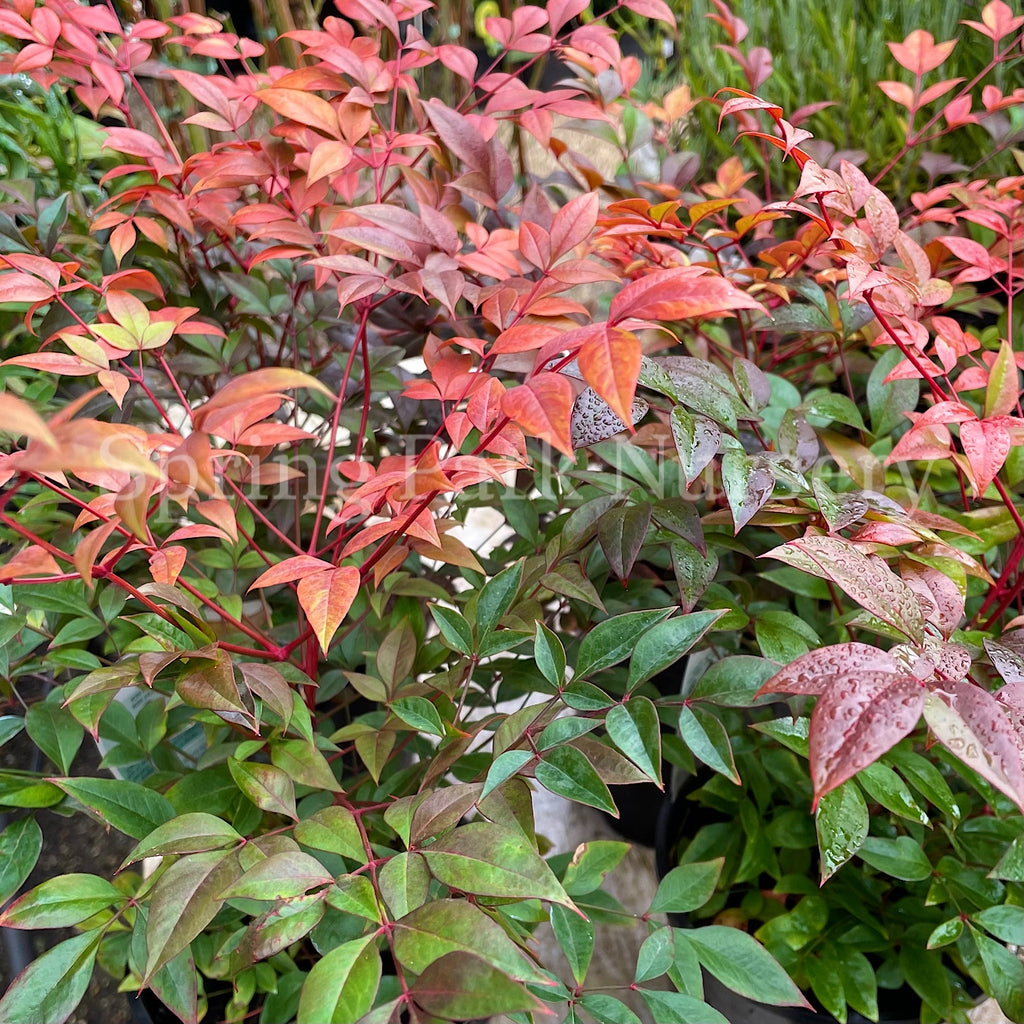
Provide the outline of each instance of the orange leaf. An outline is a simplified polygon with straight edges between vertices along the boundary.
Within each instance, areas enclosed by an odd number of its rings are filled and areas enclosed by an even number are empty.
[[[91,420],[78,419],[56,425],[51,430],[57,446],[52,448],[36,440],[19,457],[18,468],[41,473],[68,471],[79,474],[83,471],[98,470],[109,472],[120,471],[160,478],[159,468],[139,446],[138,431],[124,425]]]
[[[347,613],[358,591],[360,580],[359,570],[351,566],[332,568],[303,577],[299,582],[297,590],[299,601],[319,641],[322,651],[326,652],[334,634]]]
[[[320,131],[334,139],[340,138],[338,118],[334,108],[325,100],[313,94],[292,89],[271,88],[260,90],[257,94],[258,98],[284,117]]]
[[[312,574],[319,573],[333,569],[330,563],[315,557],[306,555],[299,555],[284,560],[269,568],[263,573],[250,585],[249,590],[299,580]]]
[[[502,398],[502,411],[529,434],[547,442],[569,456],[574,457],[570,436],[570,423],[573,400],[572,384],[561,374],[543,372],[532,378],[522,385],[508,390]]]
[[[173,585],[176,581],[185,563],[187,552],[185,547],[178,545],[172,545],[152,554],[149,560],[150,567],[154,582]]]
[[[696,317],[733,315],[737,309],[750,308],[766,312],[760,303],[725,279],[708,273],[706,268],[688,266],[656,271],[626,285],[611,302],[608,320],[610,324],[617,324],[626,319],[672,321]]]
[[[50,429],[29,403],[14,395],[0,392],[0,432],[16,436],[26,435],[30,440],[36,440],[52,448],[56,447],[57,443]]]
[[[232,380],[195,413],[195,425],[200,430],[203,422],[213,412],[235,407],[248,405],[254,398],[262,397],[290,389],[303,387],[313,389],[333,398],[331,391],[317,379],[303,372],[285,367],[270,367],[253,371]]]
[[[18,552],[5,564],[0,567],[0,582],[7,582],[21,578],[34,576],[58,574],[62,571],[51,554],[37,545],[32,545]]]
[[[610,328],[600,334],[590,338],[583,344],[578,356],[578,363],[585,380],[610,407],[624,424],[632,424],[632,409],[642,356],[639,339],[632,333],[621,329]]]

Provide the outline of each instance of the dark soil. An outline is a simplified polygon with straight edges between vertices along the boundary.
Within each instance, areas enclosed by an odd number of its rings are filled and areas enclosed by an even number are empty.
[[[47,810],[35,812],[43,834],[43,849],[35,869],[26,883],[26,890],[54,875],[77,872],[93,873],[109,879],[113,877],[124,857],[135,844],[133,840],[114,830],[109,830],[83,813],[65,817]],[[69,1019],[69,1024],[132,1024],[126,995],[117,991],[117,983],[97,966],[90,986],[82,1001]],[[39,770],[39,765],[32,761],[36,748],[22,733],[0,748],[0,767]],[[28,939],[34,957],[54,944],[74,934],[72,929],[57,931],[26,931],[19,933]],[[99,757],[87,736],[72,767],[72,775],[95,773]],[[5,943],[0,943],[0,991],[5,991],[13,979]],[[11,809],[6,816],[11,820],[25,812]],[[42,770],[54,770],[44,762]]]

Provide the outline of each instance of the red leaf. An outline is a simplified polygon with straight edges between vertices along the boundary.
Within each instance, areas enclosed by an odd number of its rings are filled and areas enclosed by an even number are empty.
[[[285,559],[265,571],[250,585],[249,590],[258,588],[296,581],[313,574],[327,571],[334,568],[330,563],[306,554]]]
[[[787,665],[766,682],[757,693],[757,697],[770,693],[788,693],[812,695],[820,695],[834,682],[839,683],[848,677],[854,678],[867,672],[896,674],[898,665],[890,654],[867,644],[851,642],[821,648],[804,655]]]
[[[359,570],[351,565],[338,568],[333,568],[305,576],[299,582],[297,589],[298,600],[319,641],[322,651],[326,653],[331,640],[348,611],[358,591],[360,580]]]
[[[836,681],[819,698],[811,718],[809,755],[816,804],[826,794],[878,759],[916,727],[925,703],[926,691],[921,681],[911,676],[875,671],[864,671]]]
[[[960,424],[960,440],[972,473],[976,498],[981,497],[1004,464],[1011,448],[1011,436],[1008,428],[1014,419],[1010,417],[1001,416],[978,421],[969,421]]]
[[[614,325],[628,318],[659,321],[688,319],[693,317],[734,315],[737,309],[748,308],[766,312],[760,303],[725,279],[708,273],[707,268],[688,266],[656,271],[626,285],[612,301],[609,311],[608,323]]]
[[[596,225],[599,203],[597,193],[590,192],[574,198],[556,213],[551,224],[550,233],[551,261],[555,262],[588,238]]]
[[[923,75],[942,64],[953,50],[957,41],[953,39],[943,43],[936,43],[931,33],[918,29],[910,33],[902,43],[888,42],[889,48],[899,64],[917,76]]]
[[[631,424],[633,403],[641,364],[642,354],[639,340],[633,333],[620,329],[610,328],[601,334],[589,338],[583,345],[578,356],[579,368],[587,382],[623,422]]]
[[[543,372],[530,379],[523,385],[511,388],[502,397],[502,411],[528,434],[545,441],[572,458],[574,454],[570,437],[570,424],[573,401],[573,389],[568,380],[560,374]]]
[[[961,760],[1024,809],[1024,740],[1012,726],[1007,707],[982,688],[965,680],[944,684],[945,693],[931,693],[924,704],[924,715],[929,726],[938,739]]]

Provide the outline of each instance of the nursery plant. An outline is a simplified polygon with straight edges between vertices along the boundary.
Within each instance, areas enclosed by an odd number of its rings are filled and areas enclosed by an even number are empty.
[[[109,7],[4,3],[2,71],[31,80],[96,121],[104,142],[89,191],[8,187],[0,257],[2,478],[4,740],[24,730],[55,769],[0,772],[5,897],[16,893],[39,855],[38,812],[89,813],[138,842],[118,876],[60,875],[23,894],[0,915],[3,927],[78,929],[19,975],[0,1002],[4,1020],[63,1022],[76,1007],[97,961],[128,989],[149,988],[182,1020],[451,1021],[500,1014],[633,1021],[621,994],[587,988],[596,921],[631,919],[600,887],[627,847],[602,840],[550,857],[532,819],[531,786],[615,813],[609,784],[663,782],[662,758],[738,778],[732,744],[748,737],[724,708],[754,706],[759,686],[817,703],[805,733],[820,849],[837,881],[861,867],[899,877],[900,859],[871,854],[880,841],[923,840],[864,779],[925,724],[944,767],[1005,820],[1022,805],[1020,601],[1024,532],[1016,499],[1022,477],[1018,363],[1021,178],[959,182],[892,199],[849,163],[832,172],[812,162],[782,109],[747,92],[719,95],[720,115],[801,166],[801,185],[790,203],[757,196],[739,156],[704,169],[674,150],[690,109],[679,92],[653,107],[630,96],[641,72],[602,17],[569,0],[485,20],[495,57],[423,34],[428,3],[343,0],[321,28],[290,32],[272,54],[196,13],[122,23]],[[658,915],[696,910],[711,898],[721,864],[661,883],[630,987],[656,1021],[723,1021],[703,1000],[701,966],[752,999],[803,1006],[801,967],[736,927],[669,928]],[[970,846],[969,811],[921,788],[986,880],[946,934],[973,980],[1011,1009],[1018,962],[1005,949],[1008,914],[1021,905],[1019,854],[1001,824]],[[739,674],[711,669],[694,692],[659,695],[664,674],[701,645],[743,658]],[[979,80],[952,84],[943,131],[1021,100]],[[976,26],[1005,65],[1020,48],[1021,21],[996,0]],[[621,173],[609,181],[562,134],[582,121],[621,153]],[[952,47],[914,34],[892,50],[918,88]],[[529,936],[540,923],[553,927],[570,982],[533,958]],[[929,955],[925,976],[906,976],[931,1010],[947,1010]],[[104,754],[101,773],[80,775],[74,760],[87,733]],[[528,84],[542,57],[565,66],[557,87],[541,92]],[[660,0],[629,0],[619,8],[674,24]],[[490,543],[468,542],[465,528],[490,516]],[[896,831],[867,840],[866,812]]]

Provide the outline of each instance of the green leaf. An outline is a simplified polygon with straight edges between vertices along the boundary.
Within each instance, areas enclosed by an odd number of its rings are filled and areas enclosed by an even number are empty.
[[[594,926],[590,920],[577,914],[563,906],[553,905],[550,911],[550,922],[557,942],[568,962],[577,985],[583,984],[594,949]]]
[[[859,857],[876,869],[899,879],[910,881],[923,881],[931,877],[932,865],[919,844],[913,838],[903,835],[893,839],[878,837],[866,838],[857,853]]]
[[[718,452],[722,437],[721,428],[711,419],[700,416],[693,416],[679,405],[675,405],[670,415],[670,426],[686,484],[689,486],[696,480]]]
[[[264,914],[252,920],[238,947],[240,953],[251,963],[271,957],[303,938],[319,923],[325,912],[325,900],[323,892],[280,902]],[[181,953],[161,970],[166,970],[181,960]],[[362,879],[369,886],[368,880]]]
[[[1001,943],[996,942],[972,927],[971,934],[977,946],[989,980],[992,993],[998,1001],[1000,1008],[1010,1021],[1024,1020],[1024,964],[1017,955],[1009,950]]]
[[[964,920],[958,915],[943,922],[935,927],[930,934],[926,945],[928,950],[942,947],[956,941],[964,931]]]
[[[856,777],[867,793],[873,800],[897,815],[924,825],[929,823],[928,815],[914,800],[908,788],[898,774],[886,765],[876,762],[860,770]]]
[[[145,972],[147,979],[158,969],[180,953],[212,920],[223,904],[222,893],[242,873],[237,856],[230,850],[219,850],[186,855],[172,864],[158,879],[150,903],[146,934],[147,954]]]
[[[869,375],[866,392],[873,436],[877,438],[888,437],[895,429],[908,422],[904,412],[916,410],[918,403],[921,381],[914,379],[895,380],[885,383],[885,379],[894,367],[905,358],[898,348],[891,346],[884,350]]]
[[[669,608],[622,613],[604,620],[596,625],[582,640],[575,668],[575,677],[580,679],[616,664],[628,656],[641,636],[657,623],[667,618],[674,610]]]
[[[6,772],[0,771],[0,806],[31,808],[49,807],[59,803],[64,799],[64,794],[52,783],[37,776],[26,773]]]
[[[445,729],[437,709],[427,698],[420,696],[410,696],[394,699],[389,706],[392,712],[403,721],[417,731],[444,738],[445,734]]]
[[[594,730],[601,723],[596,719],[589,719],[572,716],[567,716],[553,720],[536,738],[535,744],[538,751],[542,751],[571,741]]]
[[[505,751],[496,758],[489,768],[481,795],[481,800],[485,798],[499,786],[513,776],[535,756],[532,751],[515,749]]]
[[[479,636],[484,637],[493,630],[510,607],[518,590],[522,576],[523,566],[521,560],[498,573],[484,585],[478,596],[476,614],[477,632]]]
[[[806,653],[814,646],[820,646],[820,640],[814,630],[793,613],[779,610],[768,610],[758,614],[755,623],[755,634],[762,656],[780,664],[785,665]]]
[[[287,899],[306,894],[312,889],[332,883],[334,879],[315,858],[308,854],[295,850],[276,854],[259,861],[245,872],[220,894],[223,899],[246,898],[257,900],[272,900]]]
[[[310,788],[340,792],[342,788],[335,777],[331,767],[324,755],[314,744],[304,739],[282,739],[278,738],[269,743],[271,762],[292,778],[294,782]]]
[[[869,828],[869,815],[867,806],[859,789],[851,779],[821,797],[816,811],[815,822],[820,855],[821,877],[822,884],[829,878],[858,851],[867,837]]]
[[[1008,904],[985,907],[985,908],[971,915],[971,919],[992,935],[1004,942],[1017,946],[1024,946],[1024,908]]]
[[[28,734],[43,753],[66,775],[70,770],[70,766],[79,748],[84,735],[84,730],[81,724],[74,719],[68,710],[49,701],[43,701],[31,705],[26,712],[25,725]]]
[[[572,907],[571,902],[549,867],[533,847],[524,833],[487,822],[474,822],[457,828],[421,851],[433,875],[442,883],[456,889],[478,895],[524,899],[537,898]]]
[[[599,888],[607,874],[617,866],[629,851],[629,843],[607,840],[594,840],[581,844],[576,848],[563,876],[562,883],[567,893],[572,896],[588,894]]]
[[[722,481],[733,518],[735,534],[748,523],[765,503],[770,499],[775,486],[775,473],[772,463],[763,456],[749,456],[740,451],[730,450],[722,458]]]
[[[194,812],[178,816],[156,828],[137,845],[122,863],[122,867],[146,857],[209,851],[242,842],[242,836],[229,824],[218,817],[204,812]]]
[[[282,770],[272,765],[243,761],[230,757],[227,761],[231,775],[238,787],[256,806],[265,811],[281,814],[296,820],[298,817],[295,804],[294,785],[291,778]]]
[[[19,898],[0,915],[0,926],[23,929],[67,927],[81,922],[105,909],[125,903],[128,898],[107,880],[88,874],[67,874],[48,879]]]
[[[848,396],[835,391],[822,389],[813,392],[807,396],[800,408],[806,415],[819,417],[828,422],[837,421],[861,430],[866,428],[858,408]]]
[[[137,783],[126,780],[81,777],[51,780],[70,796],[97,814],[103,822],[136,839],[142,839],[160,825],[174,817],[174,808],[165,797]]]
[[[25,719],[21,716],[9,715],[0,716],[0,746],[2,746],[21,731],[24,727],[25,723]]]
[[[384,913],[372,884],[365,875],[341,875],[336,878],[335,882],[326,893],[326,903],[338,911],[379,923],[382,919]],[[320,894],[314,894],[313,899]]]
[[[556,635],[542,623],[538,621],[536,625],[534,648],[534,656],[537,667],[545,679],[555,687],[559,687],[563,684],[565,675],[566,659],[564,648]]]
[[[420,852],[401,852],[391,857],[379,868],[377,873],[379,889],[393,918],[399,918],[426,904],[429,896],[430,878],[427,863]]]
[[[42,847],[42,833],[33,816],[26,816],[8,824],[0,835],[0,906],[4,905],[22,886],[37,863]]]
[[[330,951],[317,962],[310,971],[302,987],[296,1020],[298,1024],[353,1024],[369,1011],[373,1004],[381,978],[382,966],[374,935],[370,934],[341,944]]]
[[[765,328],[780,333],[838,333],[825,305],[820,308],[816,305],[795,303],[773,310],[772,315],[765,324]]]
[[[710,925],[688,931],[687,935],[702,965],[730,989],[753,1000],[783,1006],[809,1006],[805,998],[777,961],[752,936],[738,929],[719,925]]]
[[[674,949],[673,930],[666,925],[655,930],[644,940],[638,952],[634,982],[638,984],[664,975],[674,964]]]
[[[453,951],[474,953],[515,980],[543,984],[546,976],[528,958],[510,937],[503,927],[476,906],[463,899],[438,899],[427,903],[396,921],[394,927],[394,949],[397,960],[411,973],[420,974],[435,960]],[[551,910],[567,914],[579,920],[578,915],[556,906]]]
[[[595,992],[583,995],[578,1004],[600,1024],[641,1024],[640,1018],[622,1001],[610,995]]]
[[[566,745],[544,752],[535,769],[536,780],[549,791],[573,801],[595,807],[618,818],[618,812],[607,786],[602,780],[587,757],[576,747]]]
[[[604,606],[598,593],[592,582],[585,576],[579,562],[567,561],[558,565],[555,570],[543,574],[540,580],[542,585],[553,592],[602,610]]]
[[[688,696],[693,701],[704,701],[721,706],[740,707],[750,706],[759,688],[778,671],[778,665],[765,659],[746,655],[727,657],[713,663],[704,673]]]
[[[940,1019],[947,1019],[951,1012],[952,995],[949,980],[942,963],[942,953],[925,951],[915,943],[903,943],[900,948],[898,959],[899,967],[905,980],[923,1000],[927,1002]]]
[[[728,1020],[719,1012],[708,1005],[702,1000],[684,993],[649,989],[640,989],[640,993],[648,1007],[654,1020],[661,1024],[729,1024]]]
[[[464,617],[458,612],[437,604],[430,604],[430,610],[444,640],[453,650],[466,655],[471,655],[474,650],[473,636],[472,629]]]
[[[1020,389],[1020,378],[1013,347],[1007,338],[1002,338],[999,351],[991,367],[986,391],[984,415],[986,419],[997,416],[1012,415],[1017,405]]]
[[[954,823],[960,820],[960,810],[948,783],[941,772],[932,761],[917,752],[896,747],[886,754],[882,761],[896,767],[903,776],[918,792],[946,814]]]
[[[654,781],[661,785],[661,728],[657,709],[647,697],[635,696],[626,702],[615,706],[607,714],[605,723],[608,734],[614,745]]]
[[[612,572],[621,582],[627,580],[646,538],[651,519],[651,504],[645,503],[612,509],[600,518],[598,529],[599,543]]]
[[[818,954],[805,957],[802,962],[815,996],[825,1009],[835,1018],[842,1022],[846,1021],[846,997],[837,959],[829,945],[823,945]]]
[[[740,784],[740,778],[736,769],[728,732],[716,716],[700,706],[685,705],[680,708],[679,723],[679,735],[695,757],[736,784]]]
[[[97,950],[101,936],[98,932],[90,931],[73,937],[58,944],[33,961],[10,985],[0,1002],[0,1019],[7,1024],[63,1024],[78,1005],[85,993],[92,975]]]
[[[634,648],[630,663],[628,686],[631,689],[672,665],[687,653],[698,640],[702,638],[718,619],[724,614],[723,610],[718,609],[677,616],[658,623],[640,637]]]
[[[651,913],[688,913],[701,907],[709,901],[714,893],[724,865],[724,857],[712,860],[688,863],[674,867],[662,878],[650,907]]]
[[[521,985],[479,957],[465,952],[453,951],[432,962],[411,987],[410,993],[416,1004],[428,1014],[450,1020],[469,1020],[519,1012],[536,1012],[543,1009],[542,1004]],[[310,1019],[308,1024],[321,1024]],[[300,1018],[298,1024],[305,1024]]]
[[[600,711],[613,706],[615,702],[601,689],[587,681],[574,679],[562,692],[561,696],[563,703],[574,710],[583,711]]]
[[[345,808],[335,805],[331,805],[316,812],[296,825],[294,832],[295,839],[302,844],[311,848],[330,852],[361,861],[366,855],[358,825],[353,814]]]
[[[877,1020],[879,1015],[877,1000],[877,978],[872,964],[864,954],[857,950],[844,947],[839,951],[838,967],[847,1001],[852,1008],[871,1020]]]

